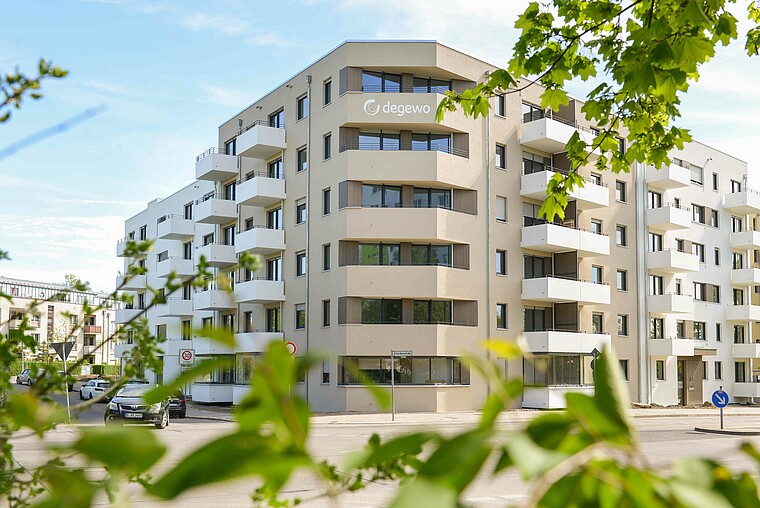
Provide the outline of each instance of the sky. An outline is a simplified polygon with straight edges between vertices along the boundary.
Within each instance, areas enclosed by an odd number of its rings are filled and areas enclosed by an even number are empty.
[[[527,0],[436,0],[282,0],[275,2],[233,0],[213,1],[179,0],[32,0],[4,3],[0,23],[0,71],[34,72],[39,57],[44,57],[70,71],[68,78],[43,82],[44,100],[25,102],[0,129],[0,246],[13,260],[0,262],[0,275],[44,282],[62,282],[66,274],[75,274],[98,290],[112,290],[123,261],[115,256],[116,241],[124,236],[124,220],[144,209],[150,200],[168,195],[194,180],[194,157],[216,143],[218,125],[347,39],[433,39],[496,65],[505,66],[517,36],[513,21],[527,5]],[[760,58],[748,59],[741,43],[720,50],[713,60],[701,68],[702,76],[683,101],[681,126],[689,128],[696,139],[748,162],[751,174],[760,171],[760,91]],[[95,116],[11,154],[7,149],[33,135],[96,107]],[[574,83],[567,89],[578,98],[593,87],[587,83]],[[742,20],[744,0],[732,10]],[[746,20],[739,27],[746,33]]]

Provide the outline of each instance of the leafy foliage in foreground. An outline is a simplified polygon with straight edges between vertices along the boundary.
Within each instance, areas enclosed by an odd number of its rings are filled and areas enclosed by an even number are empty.
[[[21,72],[17,69],[0,77],[0,118],[0,124],[9,120],[11,116],[10,108],[20,109],[24,98],[26,96],[33,100],[38,100],[43,97],[40,91],[42,80],[50,78],[64,78],[69,72],[43,58],[38,61],[38,67],[36,76],[29,76]]]

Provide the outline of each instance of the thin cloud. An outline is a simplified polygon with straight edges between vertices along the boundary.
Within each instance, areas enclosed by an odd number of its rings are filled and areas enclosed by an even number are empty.
[[[182,19],[179,23],[184,27],[196,31],[210,31],[229,36],[234,36],[239,35],[248,30],[249,26],[248,22],[225,15],[212,16],[199,13],[195,13]]]
[[[267,33],[262,33],[248,39],[246,43],[253,46],[268,47],[278,47],[283,48],[296,46],[296,41],[292,39],[286,39],[279,34],[274,32]]]
[[[207,84],[201,84],[200,87],[205,94],[203,98],[199,99],[202,102],[206,102],[226,107],[241,108],[250,104],[254,98],[258,96],[255,92],[251,92],[239,90]]]

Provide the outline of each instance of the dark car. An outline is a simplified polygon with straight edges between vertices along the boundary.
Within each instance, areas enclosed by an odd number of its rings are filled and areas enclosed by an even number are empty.
[[[156,428],[163,429],[169,425],[169,398],[165,399],[158,403],[148,405],[143,398],[146,393],[155,387],[147,384],[128,384],[119,390],[108,404],[105,413],[104,418],[105,424],[114,423],[154,424]]]
[[[180,418],[186,418],[186,401],[185,396],[181,390],[177,390],[169,399],[169,409],[171,417],[177,416]]]

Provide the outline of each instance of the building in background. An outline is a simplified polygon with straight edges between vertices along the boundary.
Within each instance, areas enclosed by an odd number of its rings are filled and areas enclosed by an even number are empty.
[[[593,353],[610,346],[616,351],[633,400],[673,403],[695,401],[712,390],[713,380],[687,376],[710,355],[730,363],[736,354],[728,338],[711,349],[708,335],[695,336],[697,312],[707,328],[729,330],[724,303],[685,301],[698,282],[728,290],[734,280],[728,255],[735,248],[722,203],[730,181],[746,176],[746,164],[695,142],[677,155],[682,163],[654,174],[642,167],[619,175],[594,170],[595,153],[582,171],[586,184],[572,192],[564,218],[548,222],[537,215],[550,178],[571,168],[563,148],[573,132],[591,140],[597,128],[584,119],[577,99],[556,112],[541,110],[539,86],[493,98],[488,117],[475,119],[454,111],[436,123],[436,108],[446,90],[462,91],[483,80],[495,67],[436,42],[346,42],[221,125],[216,146],[196,157],[194,182],[129,219],[116,254],[124,258],[127,239],[156,241],[153,253],[124,262],[145,264],[149,275],[132,278],[124,288],[134,295],[134,308],[121,310],[116,322],[125,323],[149,304],[147,287],[161,288],[172,271],[189,280],[203,255],[217,274],[226,274],[235,286],[231,294],[211,284],[196,292],[189,285],[146,314],[153,332],[164,339],[163,372],[149,373],[157,381],[178,376],[184,350],[196,361],[216,356],[227,356],[235,367],[220,369],[187,388],[197,402],[238,402],[247,390],[252,366],[270,341],[288,341],[297,355],[307,352],[325,355],[320,369],[313,369],[298,387],[316,411],[375,411],[377,403],[359,382],[358,372],[383,387],[391,383],[391,351],[412,352],[394,360],[399,411],[469,410],[481,407],[489,387],[467,369],[464,356],[486,356],[484,339],[519,341],[532,357],[523,361],[500,361],[506,375],[525,379],[524,407],[562,407],[567,392],[593,392]],[[661,215],[691,207],[693,201],[701,206],[707,222],[689,219],[680,233]],[[684,189],[660,181],[662,174],[690,164],[703,170],[705,181],[694,181],[691,169]],[[235,347],[225,347],[193,331],[210,324],[230,328],[237,338]],[[702,239],[705,257],[717,248],[725,260],[718,266],[695,261],[690,249]],[[233,269],[242,252],[258,255],[262,263],[256,272]],[[660,250],[648,251],[648,237],[660,233]],[[694,271],[683,276],[675,260],[683,257]],[[720,228],[711,226],[708,209],[719,211]],[[718,191],[711,190],[712,172],[718,172]],[[127,335],[116,356],[131,349]],[[665,206],[681,194],[681,206]]]
[[[35,361],[46,359],[60,360],[50,346],[52,342],[72,341],[74,345],[67,359],[70,362],[84,359],[87,364],[115,364],[114,348],[116,340],[110,341],[103,347],[98,347],[117,330],[115,320],[118,303],[113,301],[108,293],[72,291],[69,286],[0,277],[0,293],[12,296],[12,300],[0,299],[0,333],[7,336],[10,330],[18,328],[26,314],[31,329],[28,333],[35,338],[37,345],[35,354],[29,349],[24,350],[24,360]],[[90,315],[83,315],[83,305],[85,301],[91,306],[99,306],[105,302],[107,308]]]

